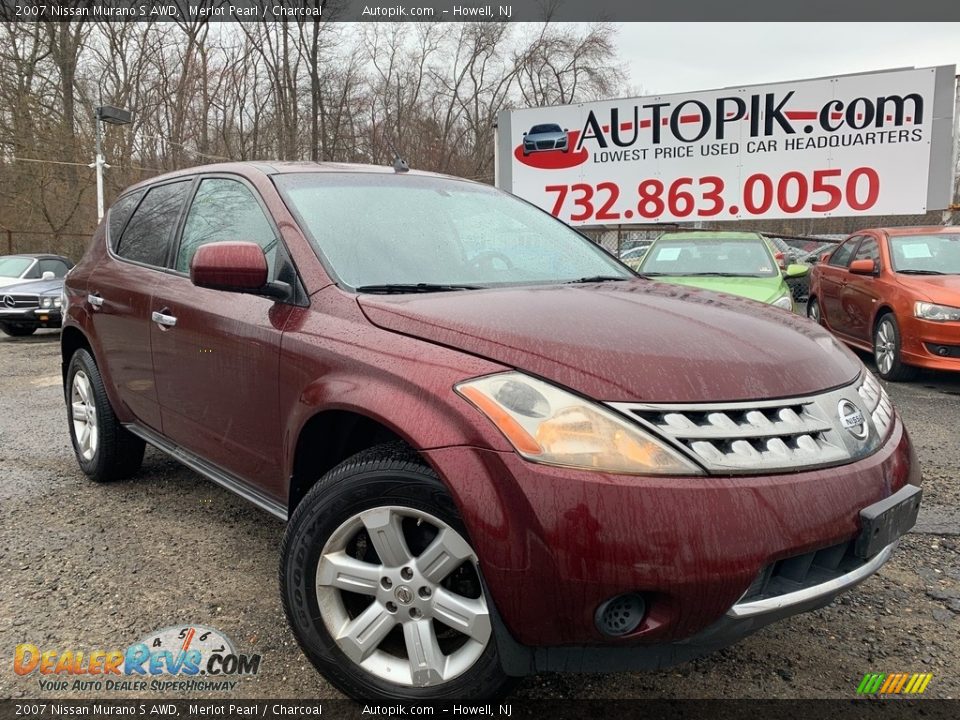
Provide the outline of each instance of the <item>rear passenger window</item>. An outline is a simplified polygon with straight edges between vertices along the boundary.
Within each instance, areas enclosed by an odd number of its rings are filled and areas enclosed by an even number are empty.
[[[138,191],[119,199],[111,208],[109,212],[109,220],[108,225],[110,246],[115,250],[124,226],[141,198],[143,197],[144,191]]]
[[[241,183],[230,179],[212,178],[201,181],[185,222],[175,268],[182,272],[189,272],[191,260],[199,247],[209,243],[224,241],[243,241],[256,243],[264,250],[268,266],[268,278],[273,279],[278,243],[276,235],[254,194]]]
[[[124,230],[116,250],[117,254],[128,260],[158,267],[165,267],[168,250],[182,205],[191,181],[185,180],[152,188],[138,207]]]

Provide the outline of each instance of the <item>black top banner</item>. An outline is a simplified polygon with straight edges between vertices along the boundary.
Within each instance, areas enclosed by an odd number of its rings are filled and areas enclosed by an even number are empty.
[[[861,22],[890,21],[939,21],[960,20],[960,2],[948,0],[820,0],[789,2],[782,0],[548,0],[12,0],[0,0],[4,20],[18,22],[87,20],[94,21],[226,22],[303,21],[326,22],[439,22],[608,21],[612,22],[697,21],[838,21]],[[851,26],[851,41],[870,47],[869,31]]]

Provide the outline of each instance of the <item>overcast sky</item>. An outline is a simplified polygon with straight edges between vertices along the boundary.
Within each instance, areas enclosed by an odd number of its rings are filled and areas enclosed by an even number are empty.
[[[618,31],[615,41],[620,56],[629,68],[629,87],[648,95],[746,85],[909,66],[919,67],[960,63],[960,23],[617,23]]]

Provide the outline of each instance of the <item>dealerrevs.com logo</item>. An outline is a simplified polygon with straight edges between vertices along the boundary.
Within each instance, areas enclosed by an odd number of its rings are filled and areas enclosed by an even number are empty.
[[[178,690],[192,692],[203,691],[234,690],[239,683],[238,677],[256,675],[260,669],[261,655],[236,653],[232,641],[218,630],[200,625],[184,625],[164,628],[125,648],[81,650],[40,647],[30,643],[22,643],[16,646],[14,657],[14,672],[20,676],[37,676],[40,691],[161,691]]]
[[[924,100],[919,93],[894,94],[829,100],[819,107],[793,107],[794,89],[781,94],[773,92],[718,97],[708,103],[694,97],[676,103],[656,102],[611,108],[602,114],[590,109],[581,128],[564,131],[564,141],[546,143],[542,149],[526,135],[515,148],[514,157],[523,164],[540,169],[565,169],[585,163],[591,150],[628,149],[627,153],[616,153],[615,159],[647,160],[647,148],[670,144],[690,144],[715,141],[780,137],[787,137],[786,149],[799,150],[817,147],[836,147],[859,143],[850,132],[905,129],[908,134],[923,124]],[[593,156],[596,162],[611,156],[604,154]],[[815,132],[819,137],[803,138]]]

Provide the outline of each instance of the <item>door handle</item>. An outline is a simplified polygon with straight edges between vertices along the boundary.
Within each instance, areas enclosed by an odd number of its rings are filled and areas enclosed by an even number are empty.
[[[87,302],[95,309],[102,307],[104,303],[104,299],[97,293],[93,293],[87,295]]]
[[[152,311],[152,321],[163,327],[174,327],[177,322],[177,318],[171,315],[165,314],[161,311]]]

